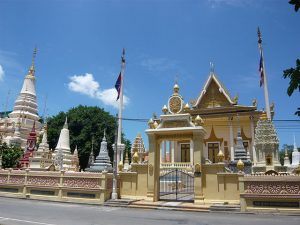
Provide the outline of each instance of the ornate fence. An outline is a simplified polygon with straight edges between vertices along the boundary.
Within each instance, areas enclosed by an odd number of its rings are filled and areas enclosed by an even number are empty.
[[[240,179],[241,191],[241,207],[242,211],[254,210],[259,209],[259,210],[264,209],[270,208],[275,209],[278,211],[284,210],[288,208],[298,209],[299,211],[300,205],[300,175],[246,175]]]
[[[90,173],[86,172],[82,173],[78,172],[66,172],[62,171],[58,172],[41,172],[26,170],[0,170],[0,196],[46,200],[69,202],[79,202],[86,203],[101,204],[110,198],[112,190],[112,174],[104,173]]]

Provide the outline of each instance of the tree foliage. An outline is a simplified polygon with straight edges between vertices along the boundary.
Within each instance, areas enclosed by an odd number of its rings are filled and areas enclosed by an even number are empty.
[[[23,153],[23,151],[20,147],[12,145],[9,145],[9,146],[5,143],[1,144],[0,145],[0,153],[2,157],[2,167],[5,168],[15,168],[17,165],[19,160]]]
[[[287,69],[282,72],[284,72],[283,76],[285,80],[287,77],[290,78],[289,86],[287,90],[287,94],[290,96],[293,94],[294,90],[298,89],[300,93],[300,59],[297,59],[296,62],[296,67],[294,68]],[[300,0],[290,0],[289,3],[290,4],[294,5],[296,13],[300,7]],[[294,114],[300,116],[300,106]]]
[[[296,12],[297,12],[300,7],[300,0],[290,0],[289,3],[289,4],[294,5],[294,8]]]
[[[55,116],[48,118],[48,135],[49,147],[54,150],[58,141],[60,131],[63,127],[66,116],[68,119],[68,125],[70,133],[70,145],[72,153],[77,145],[80,162],[80,168],[83,169],[87,167],[89,156],[91,152],[93,142],[93,152],[96,157],[99,153],[100,149],[100,145],[104,134],[104,128],[106,131],[106,136],[109,156],[113,161],[113,152],[112,145],[114,142],[114,135],[116,127],[116,122],[115,118],[107,112],[102,109],[98,107],[91,107],[79,105],[79,106],[71,109],[67,112],[60,112]],[[123,137],[123,141],[126,145],[126,149],[130,148],[130,142]]]

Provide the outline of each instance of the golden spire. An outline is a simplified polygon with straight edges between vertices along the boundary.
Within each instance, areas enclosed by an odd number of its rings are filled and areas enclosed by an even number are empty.
[[[34,76],[35,74],[35,58],[37,53],[37,49],[35,46],[33,53],[32,59],[32,63],[30,68],[29,71],[29,75],[30,75]]]

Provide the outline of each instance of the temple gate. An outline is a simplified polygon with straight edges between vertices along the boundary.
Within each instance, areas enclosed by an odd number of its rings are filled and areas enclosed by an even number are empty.
[[[188,200],[194,200],[195,203],[203,203],[203,196],[201,178],[201,164],[204,163],[203,152],[203,140],[205,132],[202,119],[198,116],[193,120],[190,114],[186,112],[190,109],[188,104],[184,105],[183,99],[179,94],[179,86],[175,83],[173,95],[169,98],[168,105],[163,107],[163,111],[164,115],[160,115],[160,119],[155,118],[149,119],[149,129],[145,130],[148,136],[149,144],[148,173],[148,186],[147,197],[153,201],[164,200],[177,200],[181,201]]]

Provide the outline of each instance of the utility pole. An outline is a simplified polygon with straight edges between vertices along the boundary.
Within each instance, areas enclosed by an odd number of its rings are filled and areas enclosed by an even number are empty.
[[[118,114],[116,114],[116,125],[115,134],[114,149],[113,147],[114,152],[113,169],[113,185],[112,196],[112,200],[118,199],[117,186],[117,169],[118,171],[117,164],[117,156],[118,140]]]

